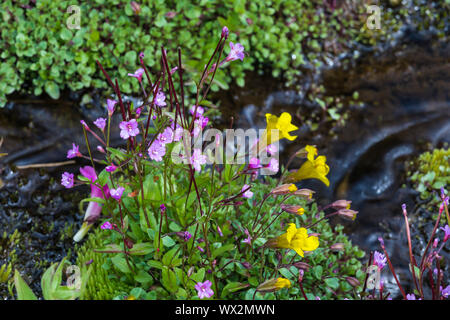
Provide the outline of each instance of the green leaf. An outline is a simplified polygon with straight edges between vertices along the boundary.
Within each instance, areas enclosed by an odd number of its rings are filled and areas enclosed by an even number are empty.
[[[334,290],[337,290],[339,287],[339,279],[337,278],[326,278],[324,281],[327,286]]]
[[[166,236],[161,239],[164,246],[167,247],[171,247],[175,245],[175,241],[170,237],[168,236]]]
[[[17,294],[17,299],[20,300],[38,300],[34,293],[32,291],[27,284],[22,278],[17,270],[15,270],[14,278],[14,282]]]
[[[163,264],[159,261],[154,260],[150,260],[146,263],[151,267],[156,268],[162,270],[163,268]]]
[[[176,276],[174,272],[168,268],[164,266],[162,270],[162,283],[167,290],[172,293],[175,293],[178,289]]]
[[[122,254],[117,254],[119,255],[114,256],[111,260],[116,268],[122,272],[125,273],[129,273],[131,272],[129,268],[125,258],[122,257]]]
[[[323,267],[319,265],[318,265],[316,266],[312,269],[312,271],[313,275],[319,280],[321,279],[323,272]]]
[[[205,274],[205,268],[201,268],[196,272],[192,274],[190,278],[196,282],[202,282],[204,278]]]
[[[152,278],[149,273],[144,271],[145,270],[139,270],[137,274],[137,275],[134,276],[134,278],[136,281],[144,284],[152,282],[153,279]]]
[[[235,244],[228,244],[219,248],[213,249],[212,250],[212,255],[211,253],[212,259],[213,259],[222,255],[226,252],[231,251],[234,247],[235,249]]]
[[[52,81],[47,81],[45,84],[45,90],[48,95],[53,99],[59,99],[60,95],[59,86]]]
[[[145,243],[140,243],[134,244],[133,248],[129,250],[129,253],[132,255],[145,255],[150,253],[153,251],[154,251],[153,245],[151,243],[143,242]]]
[[[174,257],[176,258],[179,254],[180,251],[179,248],[175,247],[176,248],[173,248],[164,255],[162,259],[162,263],[167,266],[171,266],[171,264],[173,261]],[[176,253],[176,257],[175,255]]]
[[[222,294],[222,298],[224,298],[227,294],[235,292],[249,287],[251,285],[238,282],[229,282],[223,289]]]

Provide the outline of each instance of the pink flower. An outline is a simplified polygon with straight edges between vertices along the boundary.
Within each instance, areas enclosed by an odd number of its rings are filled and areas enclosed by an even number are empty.
[[[241,192],[243,192],[244,192],[243,194],[241,195],[245,198],[252,198],[254,194],[250,190],[250,186],[246,184],[242,187]],[[246,191],[245,192],[244,191],[244,190],[248,190]]]
[[[84,120],[80,120],[80,122],[84,128],[88,131],[90,130],[90,129]]]
[[[192,155],[191,159],[191,163],[196,171],[199,172],[201,171],[201,165],[205,164],[206,162],[206,156],[202,154],[200,149],[194,149],[193,155]]]
[[[155,140],[151,145],[148,150],[149,158],[158,162],[162,161],[162,157],[164,156],[166,152],[165,145],[158,140]]]
[[[248,168],[251,169],[257,169],[261,167],[260,164],[260,160],[257,158],[251,158],[249,162]]]
[[[376,252],[375,250],[373,258],[374,256],[373,264],[377,266],[378,266],[379,270],[382,270],[386,264],[387,260],[384,254],[380,253],[377,250]]]
[[[163,131],[163,132],[159,134],[157,138],[163,145],[173,142],[174,134],[172,128],[168,127]]]
[[[245,228],[244,232],[247,236],[248,237],[241,242],[251,245],[251,241],[252,239],[248,230],[246,229]]]
[[[209,120],[207,117],[199,116],[194,122],[193,136],[196,137],[200,134],[200,133],[207,125],[209,121]]]
[[[203,115],[205,110],[201,106],[197,106],[197,110],[195,112],[196,107],[194,106],[192,106],[190,110],[191,115],[194,115],[194,111],[196,115],[196,118],[202,115]]]
[[[227,39],[229,34],[229,30],[225,25],[222,29],[222,31],[221,36],[225,38],[226,39]]]
[[[103,147],[99,145],[98,147],[97,145],[97,150],[100,152],[105,154],[106,153]]]
[[[442,296],[445,298],[448,298],[450,295],[450,285],[449,285],[444,289],[442,289],[442,286],[440,287]]]
[[[211,298],[214,294],[213,290],[211,288],[212,284],[211,281],[207,280],[204,282],[199,282],[195,285],[195,289],[196,289],[198,293],[198,297],[201,299],[207,298]]]
[[[94,122],[95,125],[102,131],[104,131],[106,124],[106,119],[105,119],[101,117],[99,118],[95,121]]]
[[[64,187],[68,188],[72,188],[74,184],[74,174],[68,173],[69,172],[64,172],[62,175],[61,183]]]
[[[407,294],[406,296],[406,300],[416,300],[416,298],[414,294]]]
[[[107,221],[103,223],[100,228],[103,230],[109,230],[113,229],[113,227],[111,223]]]
[[[445,235],[444,233],[444,240],[442,241],[446,242],[450,237],[450,228],[448,224],[443,228],[441,227],[440,229],[444,231]]]
[[[120,201],[123,193],[125,189],[124,187],[119,186],[115,189],[111,189],[110,192],[111,197],[118,201]]]
[[[244,48],[240,43],[236,43],[235,46],[230,40],[230,46],[231,50],[226,59],[227,62],[233,61],[239,59],[242,61],[243,61],[244,57]]]
[[[182,138],[184,129],[177,123],[175,133],[174,131],[173,141],[178,142]],[[172,123],[171,126],[172,132],[174,129],[174,123]]]
[[[114,172],[117,168],[118,167],[113,164],[112,164],[108,166],[104,169],[108,172]]]
[[[140,68],[137,70],[132,74],[133,73],[128,73],[128,76],[135,77],[140,82],[142,81],[142,77],[145,71],[143,68]]]
[[[272,158],[269,163],[267,167],[267,169],[268,169],[273,172],[278,172],[279,168],[279,164],[278,160],[277,160],[274,158]]]
[[[102,204],[98,203],[94,201],[90,201],[87,209],[85,213],[84,222],[81,228],[74,237],[74,241],[78,242],[78,241],[82,240],[92,224],[98,219],[101,213],[102,209]],[[95,197],[103,199],[110,197],[110,191],[108,185],[103,186],[102,188],[95,184],[95,182],[97,179],[97,175],[93,167],[87,166],[80,168],[80,173],[91,182],[91,193],[90,198],[95,198]]]
[[[119,126],[120,130],[121,128],[120,134],[121,138],[126,139],[130,138],[128,137],[133,137],[139,134],[139,130],[137,121],[134,119],[133,119],[129,121],[122,121]]]
[[[81,157],[82,155],[79,151],[79,146],[73,143],[72,145],[72,149],[68,150],[67,154],[67,158],[72,159],[70,158]]]
[[[266,148],[266,151],[271,155],[273,155],[277,153],[278,151],[277,146],[273,144],[270,145],[269,144]]]
[[[135,112],[136,112],[136,116],[139,117],[141,115],[142,109],[141,107],[138,107]]]
[[[172,75],[178,70],[178,66],[176,66],[170,70],[170,74]]]
[[[166,97],[164,93],[162,91],[158,91],[157,95],[156,93],[155,103],[157,106],[162,107],[166,106],[166,102],[165,101]]]
[[[117,105],[117,100],[107,99],[107,103],[108,115],[111,117],[114,112],[115,108],[116,103]]]
[[[220,226],[217,226],[217,230],[220,236],[223,237],[223,234],[221,229]]]

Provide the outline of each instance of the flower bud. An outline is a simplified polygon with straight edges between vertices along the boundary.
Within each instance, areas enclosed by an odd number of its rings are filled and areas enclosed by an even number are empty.
[[[225,25],[222,29],[222,34],[220,35],[226,39],[227,39],[229,34],[229,30]]]
[[[344,209],[350,209],[350,208],[352,201],[344,200],[338,200],[334,202],[329,206],[337,210]]]
[[[281,208],[283,211],[294,214],[303,215],[305,210],[304,209],[304,208],[298,205],[282,205]]]
[[[298,278],[299,282],[302,282],[304,274],[304,270],[302,269],[300,269],[299,272]]]
[[[343,251],[344,249],[344,244],[342,243],[335,243],[330,246],[330,249],[335,252]]]
[[[124,243],[125,241],[125,245],[129,248],[127,249],[132,249],[134,245],[134,244],[130,239],[126,238],[125,237]]]
[[[187,275],[189,278],[193,273],[195,269],[193,266],[188,270]]]
[[[247,269],[251,269],[252,267],[252,265],[248,262],[244,261],[246,262],[241,262],[242,265]]]
[[[140,13],[141,9],[140,5],[136,2],[135,1],[131,1],[130,6],[131,4],[132,9],[137,16]]]
[[[358,211],[353,210],[349,209],[342,209],[338,211],[337,214],[345,219],[350,220],[355,220],[357,215]]]
[[[292,265],[299,269],[308,270],[312,267],[308,264],[304,262],[296,262]]]
[[[284,184],[274,188],[271,192],[271,194],[278,195],[285,195],[287,194],[296,192],[298,190],[296,186],[293,184]]]
[[[296,196],[298,196],[306,199],[311,200],[313,195],[315,192],[309,189],[300,189],[292,193]]]
[[[354,287],[358,287],[360,285],[360,281],[357,279],[353,277],[346,277],[346,281],[352,286]]]

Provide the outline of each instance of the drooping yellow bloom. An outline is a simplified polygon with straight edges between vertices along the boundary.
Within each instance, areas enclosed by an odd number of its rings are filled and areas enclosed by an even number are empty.
[[[319,156],[315,158],[317,154],[317,149],[311,146],[307,146],[305,149],[308,151],[307,157],[307,161],[295,172],[289,175],[286,180],[290,182],[295,182],[307,179],[317,179],[323,182],[327,187],[330,184],[328,179],[326,176],[329,172],[329,167],[326,163],[326,156]]]
[[[268,280],[259,285],[257,289],[256,290],[260,292],[272,292],[277,291],[284,288],[289,288],[291,287],[291,283],[289,279],[284,278],[280,278]]]
[[[274,115],[267,113],[266,116],[266,120],[267,124],[265,132],[261,138],[261,142],[266,146],[284,138],[285,138],[291,141],[295,140],[298,137],[290,135],[290,132],[298,129],[299,128],[291,123],[292,119],[291,115],[285,111],[278,117]]]
[[[304,257],[304,251],[313,251],[317,249],[319,245],[318,237],[314,236],[309,236],[305,228],[301,228],[297,229],[295,223],[290,223],[286,233],[274,239],[268,241],[266,245],[270,247],[283,248],[295,250],[300,256]]]
[[[277,278],[275,285],[278,288],[276,289],[289,288],[291,287],[291,283],[290,280],[286,279],[287,278],[283,278],[279,277],[281,278]]]

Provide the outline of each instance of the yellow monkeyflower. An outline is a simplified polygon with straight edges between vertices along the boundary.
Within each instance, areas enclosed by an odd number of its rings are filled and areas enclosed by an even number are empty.
[[[257,289],[256,290],[260,292],[272,292],[280,290],[284,288],[289,288],[291,287],[291,283],[289,279],[283,278],[279,277],[281,278],[271,279],[266,281],[259,285]]]
[[[281,248],[285,248],[295,250],[300,256],[304,257],[304,251],[313,251],[317,249],[319,245],[318,237],[314,236],[309,236],[305,228],[301,228],[297,229],[295,223],[290,223],[286,233],[274,239],[268,241],[267,246],[272,247]]]
[[[277,278],[275,285],[278,288],[276,289],[289,288],[291,287],[291,283],[290,280],[286,279],[287,278],[283,278],[279,277],[281,278]]]
[[[321,181],[328,187],[330,183],[326,176],[329,172],[329,167],[326,163],[326,156],[319,156],[315,158],[317,154],[317,149],[314,147],[308,146],[304,149],[306,149],[308,153],[307,156],[307,161],[295,172],[291,174],[287,177],[287,181],[299,181],[307,179],[317,179]]]
[[[265,145],[269,145],[281,139],[285,138],[291,141],[295,140],[298,137],[290,135],[290,132],[298,129],[298,127],[292,124],[292,117],[289,113],[285,112],[278,117],[274,115],[267,113],[266,116],[266,120],[267,124],[266,129],[261,140]],[[275,136],[272,136],[273,133],[272,130],[277,130]]]

